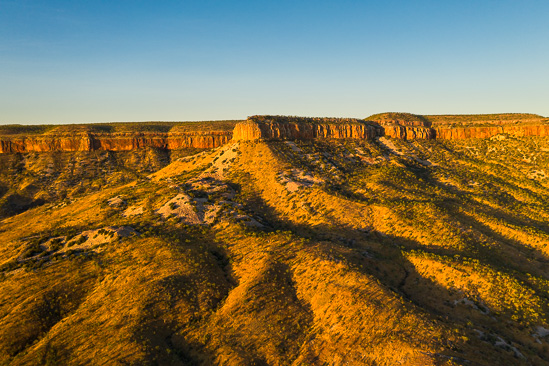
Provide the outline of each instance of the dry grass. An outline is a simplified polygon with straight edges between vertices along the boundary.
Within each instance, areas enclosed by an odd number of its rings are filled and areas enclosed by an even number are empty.
[[[191,364],[248,365],[540,365],[549,363],[549,342],[540,330],[548,328],[549,268],[548,264],[549,213],[547,183],[543,177],[528,178],[531,169],[549,170],[543,139],[391,142],[390,146],[373,141],[246,142],[184,158],[130,184],[115,186],[54,205],[44,205],[5,219],[0,225],[0,363],[17,365],[54,364],[187,365]],[[181,194],[198,212],[211,204],[224,208],[211,220],[187,221],[173,214],[169,201]],[[139,235],[115,238],[103,231],[107,228],[133,228]],[[292,193],[283,177],[286,172],[296,181],[310,180]],[[99,241],[68,246],[69,241],[100,233]],[[165,216],[157,212],[162,207],[171,209]],[[262,225],[246,225],[248,218]],[[139,208],[138,215],[126,214]]]

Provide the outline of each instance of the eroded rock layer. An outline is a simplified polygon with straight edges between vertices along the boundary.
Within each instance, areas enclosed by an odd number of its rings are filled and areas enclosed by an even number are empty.
[[[436,137],[434,129],[427,127],[414,127],[408,126],[390,125],[388,126],[383,126],[384,135],[390,137],[403,139],[407,140],[416,139],[433,139]]]
[[[84,126],[71,126],[70,132],[60,127],[46,133],[19,133],[5,134],[0,131],[0,153],[100,151],[128,151],[145,148],[172,150],[191,148],[209,149],[221,146],[232,140],[236,141],[280,139],[287,140],[324,138],[325,139],[371,139],[384,136],[405,140],[426,139],[453,139],[486,138],[501,134],[519,137],[532,136],[549,136],[549,119],[541,116],[526,114],[422,116],[405,113],[383,113],[363,119],[339,118],[318,118],[271,116],[253,116],[242,122],[230,121],[224,124],[206,123],[199,125],[179,126],[173,127],[168,131],[101,132],[91,131]]]
[[[505,115],[467,116],[466,120],[460,116],[456,116],[457,126],[452,123],[452,115],[436,119],[440,116],[421,116],[402,113],[387,113],[373,116],[366,120],[326,118],[312,118],[269,116],[253,116],[246,121],[237,124],[234,130],[233,140],[281,139],[346,138],[370,139],[383,136],[407,140],[422,139],[451,139],[488,138],[500,134],[506,134],[517,137],[530,136],[549,136],[549,119],[540,116],[504,114]]]
[[[371,139],[379,135],[383,131],[380,127],[372,124],[362,123],[323,124],[300,122],[257,122],[250,120],[236,125],[233,135],[233,140],[282,139],[302,139],[325,138],[332,138],[339,139],[350,138]]]
[[[0,137],[0,153],[52,152],[57,151],[93,151],[97,150],[108,151],[126,151],[149,147],[172,150],[187,148],[213,148],[224,145],[231,140],[232,133],[227,131],[213,131],[205,133],[197,132],[172,134],[174,133],[85,133],[76,133],[10,136]]]
[[[291,140],[296,139],[332,138],[339,139],[353,138],[364,139],[372,139],[376,137],[386,136],[403,139],[435,139],[435,129],[418,124],[412,125],[402,125],[394,122],[384,123],[354,119],[319,119],[254,116],[244,122],[239,123],[234,127],[233,140],[285,139]]]

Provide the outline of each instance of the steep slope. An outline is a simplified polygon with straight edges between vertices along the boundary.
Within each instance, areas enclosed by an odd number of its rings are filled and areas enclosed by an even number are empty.
[[[144,148],[127,151],[103,151],[53,152],[15,154],[0,154],[0,218],[10,216],[49,202],[58,202],[65,199],[69,200],[88,193],[127,183],[143,177],[162,168],[181,157],[203,151],[203,149],[186,149],[170,150],[151,148]]]
[[[0,227],[0,361],[12,365],[56,364],[271,365],[293,364],[410,365],[541,365],[549,363],[549,266],[548,200],[549,143],[541,138],[516,138],[500,135],[490,140],[325,139],[289,141],[242,141],[182,158],[152,174],[124,186],[112,187],[59,204],[46,204],[3,220]]]
[[[297,139],[332,138],[339,139],[352,138],[371,139],[381,134],[382,130],[379,126],[362,120],[352,119],[323,118],[287,117],[279,116],[251,116],[247,121],[238,123],[235,127],[233,134],[233,140],[236,141],[242,140],[246,141],[264,139],[288,139],[292,140]]]
[[[130,123],[108,123],[73,125],[58,125],[28,126],[14,125],[0,126],[0,218],[19,213],[38,205],[73,197],[130,182],[160,169],[181,157],[223,145],[231,141],[233,128],[238,121],[210,121],[206,122],[152,122]]]
[[[501,114],[461,115],[416,115],[408,113],[383,113],[369,116],[367,120],[380,124],[384,129],[384,136],[402,139],[454,139],[487,138],[500,134],[507,134],[518,137],[531,136],[539,136],[543,137],[549,135],[549,119],[538,115],[513,113]]]

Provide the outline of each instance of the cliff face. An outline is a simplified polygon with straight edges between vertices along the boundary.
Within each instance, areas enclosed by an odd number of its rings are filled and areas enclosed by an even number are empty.
[[[233,135],[234,140],[285,139],[302,139],[329,138],[342,139],[347,138],[370,139],[383,136],[407,140],[422,139],[452,139],[489,138],[498,134],[507,134],[518,137],[535,136],[549,136],[549,125],[545,124],[533,125],[521,125],[511,124],[480,127],[429,127],[430,123],[423,123],[415,120],[410,123],[400,124],[398,120],[384,120],[380,122],[363,121],[358,120],[353,123],[316,123],[299,122],[299,118],[294,118],[298,122],[287,121],[281,122],[274,120],[257,121],[249,120],[236,125]]]
[[[281,139],[298,139],[331,138],[339,139],[348,138],[353,138],[370,139],[379,135],[383,131],[380,127],[365,123],[333,124],[317,124],[294,122],[259,122],[247,121],[236,125],[233,135],[233,140]]]
[[[431,128],[425,127],[418,127],[400,126],[390,125],[388,126],[383,126],[384,134],[385,136],[402,139],[408,140],[415,139],[435,139],[435,130]]]
[[[232,133],[223,131],[217,132],[213,131],[206,133],[197,132],[189,133],[111,133],[87,133],[53,134],[18,136],[14,137],[10,136],[0,137],[0,153],[52,152],[57,151],[93,151],[97,150],[114,151],[126,151],[149,147],[172,150],[187,148],[214,148],[225,144],[231,140]]]
[[[88,134],[80,133],[70,135],[48,136],[39,135],[35,136],[0,137],[0,153],[33,152],[58,151],[92,151],[93,142],[92,137]]]
[[[325,138],[343,139],[347,138],[370,139],[381,136],[387,136],[395,138],[408,139],[430,139],[435,138],[435,130],[427,127],[417,127],[393,125],[382,126],[368,123],[328,124],[316,124],[293,122],[259,122],[247,121],[236,125],[233,135],[234,140],[282,139],[302,139]]]
[[[219,126],[214,124],[192,125],[193,131],[188,131],[189,126],[176,127],[166,132],[105,132],[91,131],[84,126],[80,130],[72,128],[71,132],[61,129],[40,134],[11,134],[0,135],[0,153],[55,152],[100,151],[130,151],[149,147],[158,149],[173,150],[189,148],[215,148],[234,140],[287,139],[306,139],[323,138],[344,139],[348,138],[369,139],[384,136],[406,140],[423,139],[452,139],[489,138],[495,135],[504,133],[514,136],[549,136],[549,121],[545,117],[526,115],[435,116],[423,116],[400,113],[388,113],[371,116],[371,120],[328,118],[312,118],[269,116],[253,116],[243,122],[232,122],[228,125]],[[478,127],[481,122],[484,126]]]
[[[498,134],[507,134],[518,137],[537,136],[549,136],[549,125],[511,125],[480,127],[457,127],[447,128],[441,127],[437,128],[423,127],[415,127],[392,125],[383,126],[385,136],[407,140],[418,139],[458,139],[481,138],[489,138]]]

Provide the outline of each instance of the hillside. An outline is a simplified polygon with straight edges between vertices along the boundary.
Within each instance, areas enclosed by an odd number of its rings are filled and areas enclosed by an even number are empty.
[[[102,190],[107,188],[129,183],[137,179],[142,179],[149,174],[166,166],[179,158],[205,150],[204,149],[190,148],[171,150],[148,148],[143,148],[130,151],[98,151],[56,152],[4,154],[0,154],[0,218],[7,217],[46,203],[56,203]]]
[[[78,188],[80,180],[96,188],[52,198],[17,215],[9,214],[0,224],[0,364],[20,365],[97,364],[142,365],[341,365],[549,365],[549,189],[549,139],[498,134],[486,139],[319,138],[289,140],[285,137],[235,141],[209,150],[172,150],[147,149],[124,152],[79,152],[4,155],[15,160],[2,182],[16,179],[22,187],[28,179],[39,192],[42,179],[51,187]]]
[[[231,140],[233,127],[240,121],[203,121],[201,122],[140,122],[83,124],[69,125],[40,125],[36,126],[10,125],[0,126],[0,218],[16,214],[41,204],[68,199],[133,181],[162,168],[179,158],[226,144]]]

